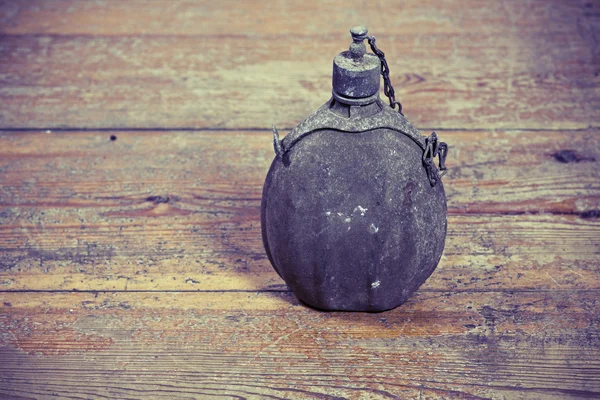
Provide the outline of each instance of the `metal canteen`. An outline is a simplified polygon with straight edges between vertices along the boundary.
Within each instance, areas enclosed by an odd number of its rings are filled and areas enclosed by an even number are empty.
[[[435,132],[426,138],[403,117],[401,104],[396,101],[385,56],[364,27],[355,27],[351,31],[353,41],[349,50],[338,54],[333,61],[333,89],[331,99],[280,140],[277,130],[273,127],[275,157],[265,180],[261,208],[261,224],[264,246],[272,266],[301,301],[317,309],[376,312],[391,309],[404,303],[425,281],[438,265],[443,251],[447,227],[447,203],[441,176],[447,171],[444,163],[448,148],[446,144],[439,141]],[[389,106],[379,98],[380,74],[384,81],[384,94],[389,98]],[[366,53],[365,38],[375,54]],[[433,162],[439,157],[439,169]]]

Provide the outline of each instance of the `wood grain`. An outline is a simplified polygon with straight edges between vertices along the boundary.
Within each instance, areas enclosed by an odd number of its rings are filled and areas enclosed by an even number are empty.
[[[274,156],[270,131],[201,131],[101,132],[0,132],[0,169],[3,184],[0,188],[0,200],[3,207],[45,207],[78,208],[80,212],[96,207],[105,207],[110,216],[134,217],[136,213],[159,216],[160,212],[152,213],[147,209],[153,204],[162,207],[177,207],[181,215],[189,215],[199,205],[227,206],[233,201],[260,201],[264,178]],[[597,139],[600,130],[542,132],[506,131],[439,131],[439,136],[450,145],[447,164],[450,169],[444,180],[451,214],[479,213],[517,214],[522,213],[550,213],[592,215],[600,208],[600,144]]]
[[[64,132],[47,134],[38,132],[6,133],[0,136],[1,183],[0,196],[0,283],[5,290],[287,290],[266,259],[261,240],[259,211],[262,183],[273,155],[268,132],[156,132]],[[532,136],[517,132],[447,132],[440,133],[451,145],[449,174],[444,178],[448,192],[450,217],[447,244],[440,267],[422,290],[600,289],[598,275],[600,187],[600,149],[595,132],[542,132]]]
[[[133,0],[100,2],[96,1],[81,2],[70,0],[21,0],[17,2],[4,2],[0,8],[2,17],[0,32],[12,34],[95,35],[106,36],[139,35],[205,36],[218,35],[290,36],[327,34],[334,35],[347,34],[349,23],[401,34],[462,33],[474,34],[489,33],[507,34],[520,30],[524,32],[547,32],[551,30],[565,34],[571,32],[570,23],[577,23],[577,18],[584,17],[592,20],[598,16],[594,14],[598,5],[590,1],[576,0],[566,3],[559,0],[530,0],[525,7],[516,1],[490,2],[478,0],[451,0],[441,3],[435,0],[409,0],[399,4],[377,2],[365,3],[359,0],[331,0],[324,2],[289,3],[245,2],[221,2],[190,0],[155,1]],[[563,23],[556,26],[547,26],[551,21]]]
[[[1,229],[0,283],[3,290],[159,290],[287,290],[270,265],[262,247],[257,203],[254,213],[243,210],[220,221],[209,221],[192,218],[164,217],[161,221],[147,222],[142,218],[132,222],[85,223],[85,230],[78,224],[59,224],[41,227],[24,224]],[[438,269],[421,290],[480,290],[585,289],[600,288],[598,244],[599,222],[570,216],[560,217],[480,217],[450,217],[445,253]]]
[[[502,398],[591,398],[600,394],[600,346],[597,291],[575,291],[570,293],[550,292],[524,293],[420,293],[399,309],[379,314],[317,312],[299,304],[289,293],[95,293],[0,293],[4,318],[0,319],[0,346],[2,356],[0,390],[1,394],[40,398],[61,395],[121,398],[203,396],[298,398]]]
[[[388,57],[398,97],[403,100],[407,117],[419,127],[440,128],[582,129],[599,126],[600,103],[597,36],[600,23],[597,3],[584,1],[485,2],[472,0],[437,3],[416,1],[382,5],[366,4],[353,6],[341,1],[292,6],[285,1],[277,6],[219,2],[156,2],[127,1],[106,3],[61,1],[47,3],[38,1],[6,2],[1,6],[4,21],[0,43],[0,126],[6,128],[41,128],[64,127],[91,128],[241,128],[279,126],[292,127],[328,99],[331,88],[331,59],[348,46],[348,27],[359,22],[369,23]]]
[[[560,1],[409,0],[401,2],[338,0],[312,2],[146,1],[0,0],[0,398],[51,398],[420,399],[600,399],[600,45],[600,2],[586,0]],[[259,208],[263,181],[273,156],[269,127],[274,123],[283,131],[294,126],[329,98],[332,57],[349,45],[349,27],[366,24],[387,56],[396,92],[410,121],[427,134],[434,129],[450,146],[445,186],[448,198],[449,230],[444,257],[434,274],[405,305],[380,314],[319,312],[302,306],[268,264],[260,239]]]

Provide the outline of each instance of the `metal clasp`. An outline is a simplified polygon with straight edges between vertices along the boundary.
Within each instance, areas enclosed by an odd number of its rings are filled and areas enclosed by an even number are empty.
[[[273,125],[272,128],[273,136],[273,140],[274,150],[277,156],[282,157],[285,152],[283,147],[282,142],[280,139],[278,131],[275,125]]]
[[[436,185],[441,178],[446,174],[447,170],[445,163],[448,150],[448,145],[444,142],[439,141],[436,132],[432,132],[430,136],[425,139],[425,144],[426,144],[422,159],[429,180],[432,187]],[[434,160],[436,156],[439,156],[439,171],[435,165]]]

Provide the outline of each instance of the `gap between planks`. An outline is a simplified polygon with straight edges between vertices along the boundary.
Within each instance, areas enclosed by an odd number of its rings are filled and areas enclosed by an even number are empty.
[[[16,132],[31,133],[52,131],[52,133],[69,132],[79,132],[83,133],[98,132],[168,132],[172,131],[193,132],[271,132],[271,128],[267,127],[245,127],[239,128],[217,127],[32,127],[1,127],[0,132]],[[450,132],[454,131],[471,132],[563,132],[567,131],[572,132],[583,132],[595,130],[600,130],[600,126],[589,125],[588,127],[570,129],[556,128],[521,128],[517,127],[511,128],[452,128],[416,127],[420,131],[427,131]],[[280,132],[290,131],[296,127],[276,127]]]
[[[133,289],[129,290],[119,289],[94,290],[78,289],[46,289],[17,289],[15,290],[0,290],[0,294],[5,293],[89,293],[93,294],[110,293],[258,293],[292,293],[292,291],[287,289],[224,289],[220,290],[202,289],[198,289],[194,290],[190,289],[153,290],[139,289]],[[430,289],[426,288],[416,291],[422,293],[518,293],[551,293],[572,292],[585,293],[600,292],[600,289],[592,288],[593,289],[565,288],[549,288],[551,289],[540,288],[520,289],[522,288],[490,289],[485,289],[481,288],[473,289]]]

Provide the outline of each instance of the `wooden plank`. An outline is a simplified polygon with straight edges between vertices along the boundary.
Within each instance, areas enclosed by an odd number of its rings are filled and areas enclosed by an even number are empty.
[[[8,290],[287,290],[265,258],[260,235],[259,206],[262,183],[272,156],[269,134],[260,132],[168,132],[116,133],[117,141],[111,141],[107,132],[63,132],[56,134],[33,132],[0,135],[0,223],[0,285]],[[578,289],[599,288],[599,175],[600,145],[592,132],[542,132],[536,135],[525,135],[520,132],[442,132],[443,137],[451,143],[450,173],[444,178],[449,197],[449,233],[442,265],[421,290]],[[563,214],[557,217],[544,212]]]
[[[271,131],[196,132],[178,131],[126,132],[22,132],[0,132],[0,169],[1,175],[0,200],[3,207],[48,207],[93,209],[101,206],[113,217],[134,217],[136,213],[159,217],[160,211],[151,212],[153,204],[163,208],[174,207],[169,216],[189,214],[206,205],[227,206],[233,201],[260,201],[264,178],[274,156]],[[555,213],[593,216],[600,207],[600,153],[599,130],[530,132],[516,131],[445,131],[438,134],[450,147],[447,164],[450,169],[444,180],[451,214],[476,213]]]
[[[2,247],[0,283],[7,290],[222,290],[285,290],[283,283],[277,276],[266,259],[260,238],[258,213],[246,215],[245,220],[237,221],[233,219],[210,222],[165,219],[159,223],[144,223],[143,218],[133,223],[115,223],[94,224],[81,231],[80,225],[60,224],[43,228],[27,225],[2,230]],[[488,217],[452,217],[444,256],[438,269],[422,290],[466,290],[599,288],[598,221],[587,221],[572,217],[553,218],[527,217],[492,218]]]
[[[398,4],[336,0],[325,2],[236,3],[182,0],[96,2],[25,0],[0,4],[0,127],[15,128],[0,133],[0,395],[10,398],[193,398],[468,398],[555,399],[600,397],[600,227],[599,52],[600,5],[589,1],[538,0],[511,2],[409,0]],[[292,127],[329,97],[331,58],[347,44],[347,29],[358,22],[368,25],[389,58],[394,83],[408,118],[421,128],[442,128],[441,137],[451,145],[450,174],[444,179],[449,201],[449,232],[444,259],[430,280],[403,307],[381,314],[325,313],[301,306],[270,267],[260,242],[259,207],[262,183],[273,155],[267,126]],[[173,132],[172,127],[220,129]],[[107,128],[103,131],[84,131],[80,128]]]
[[[60,2],[7,2],[1,7],[5,15],[0,46],[0,102],[0,127],[29,127],[132,128],[177,127],[241,128],[295,125],[329,98],[331,59],[348,45],[347,29],[359,12],[339,12],[346,7],[342,2],[294,5],[283,1],[279,6],[212,4],[178,3],[166,8],[163,2],[143,3],[128,1],[112,4],[64,1]],[[365,14],[388,57],[399,99],[404,101],[406,114],[417,126],[432,128],[485,128],[578,129],[599,126],[598,53],[594,40],[600,24],[592,2],[499,2],[492,5],[472,0],[470,4],[452,0],[443,6],[417,2],[397,4]],[[242,21],[233,33],[228,26],[231,20]],[[313,25],[307,23],[302,14],[316,19]]]
[[[421,293],[400,308],[380,314],[318,312],[301,305],[289,293],[28,293],[0,293],[0,394],[27,397],[71,396],[120,398],[202,396],[301,398],[502,398],[532,399],[591,398],[600,395],[600,344],[597,291],[576,291],[568,293]]]
[[[261,240],[257,202],[251,209],[228,209],[226,217],[214,220],[203,213],[185,217],[167,216],[150,222],[142,216],[130,222],[126,220],[107,220],[97,223],[80,222],[42,225],[20,224],[0,228],[0,285],[4,290],[286,290],[285,285],[271,267],[265,255]],[[491,217],[487,216],[455,216],[449,218],[449,230],[444,255],[438,268],[421,290],[486,290],[583,289],[600,288],[599,221],[581,219],[577,217],[533,216]]]
[[[400,4],[365,3],[359,0],[331,0],[327,2],[314,2],[296,3],[285,1],[274,3],[261,2],[249,3],[213,2],[205,0],[179,0],[165,1],[124,0],[111,2],[60,0],[22,0],[18,2],[4,2],[0,7],[2,18],[1,32],[7,34],[98,35],[171,35],[175,36],[200,35],[234,35],[277,36],[326,34],[337,35],[350,29],[349,24],[362,24],[373,29],[383,29],[403,34],[418,33],[425,36],[434,33],[500,33],[522,30],[526,32],[543,32],[551,29],[565,34],[571,32],[570,22],[576,22],[577,17],[595,18],[598,5],[590,1],[576,0],[566,3],[559,0],[530,0],[525,7],[517,1],[491,2],[479,0],[452,0],[441,2],[434,0],[408,0]],[[561,21],[557,26],[548,26],[549,21]]]

